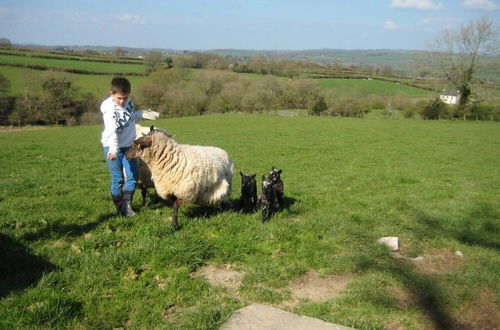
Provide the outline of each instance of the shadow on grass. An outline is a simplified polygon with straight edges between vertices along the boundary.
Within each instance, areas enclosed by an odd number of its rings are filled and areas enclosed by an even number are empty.
[[[224,212],[239,212],[239,199],[231,199],[219,207],[215,206],[203,206],[193,205],[189,207],[186,211],[186,215],[190,218],[210,218]]]
[[[62,236],[67,237],[76,237],[93,230],[102,223],[109,219],[117,216],[116,213],[110,213],[108,214],[102,215],[95,221],[87,223],[81,224],[67,224],[55,223],[41,229],[39,231],[26,233],[22,237],[23,240],[32,241],[42,239],[58,237]]]
[[[51,272],[59,268],[45,259],[31,253],[27,247],[16,240],[4,234],[0,234],[0,299],[15,291],[21,290],[36,284],[44,273]]]
[[[452,316],[446,302],[445,294],[434,276],[420,272],[412,262],[392,258],[382,259],[364,254],[360,254],[360,258],[356,263],[358,269],[364,272],[374,270],[388,274],[398,280],[414,298],[414,304],[420,308],[425,316],[427,321],[432,323],[432,328],[439,329],[465,329],[469,327],[466,323],[462,323]],[[496,249],[500,248],[499,237],[499,224],[493,220],[497,217],[493,208],[485,204],[473,206],[466,214],[459,216],[450,223],[450,219],[435,217],[420,210],[410,210],[414,215],[416,227],[414,229],[418,238],[425,239],[436,237],[453,238],[462,243],[479,247]]]
[[[386,259],[380,259],[380,254],[377,257],[369,256],[363,253],[357,263],[357,270],[362,272],[375,271],[387,274],[395,279],[403,285],[413,299],[412,300],[414,306],[420,309],[425,316],[424,319],[433,324],[428,328],[435,329],[445,330],[452,329],[463,329],[463,326],[454,319],[446,309],[444,296],[441,289],[432,276],[417,272],[411,262],[393,259],[387,255]],[[374,303],[379,303],[376,299]]]
[[[415,216],[416,222],[422,225],[419,229],[419,235],[423,237],[433,237],[437,235],[447,237],[451,237],[467,245],[478,246],[486,248],[500,249],[500,225],[492,207],[486,204],[479,204],[474,207],[465,215],[457,219],[451,224],[447,225],[447,221],[438,217],[434,217],[423,211],[416,211]]]

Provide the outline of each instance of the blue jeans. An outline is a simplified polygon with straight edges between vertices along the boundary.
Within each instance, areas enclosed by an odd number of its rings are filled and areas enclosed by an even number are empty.
[[[107,156],[109,151],[109,147],[104,147],[103,149],[106,162],[108,166],[109,171],[111,175],[111,195],[122,195],[122,186],[125,191],[134,191],[136,187],[137,183],[138,173],[138,167],[137,163],[135,159],[130,159],[130,160],[125,157],[125,153],[128,148],[119,148],[115,160],[109,160]],[[124,176],[124,170],[126,174],[126,179]]]

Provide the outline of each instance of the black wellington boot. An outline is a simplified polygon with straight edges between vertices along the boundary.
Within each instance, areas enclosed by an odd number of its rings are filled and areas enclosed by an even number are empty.
[[[123,197],[120,193],[120,195],[113,195],[111,196],[114,203],[117,211],[120,216],[125,216],[124,211],[124,202]]]
[[[123,216],[128,217],[134,216],[137,214],[133,211],[132,206],[132,201],[133,199],[134,191],[124,191],[123,194],[123,209],[122,207],[123,212]]]

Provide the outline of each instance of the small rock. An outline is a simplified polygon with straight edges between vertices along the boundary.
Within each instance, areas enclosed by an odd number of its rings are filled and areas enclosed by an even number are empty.
[[[464,255],[463,254],[461,251],[457,250],[457,252],[456,250],[454,254],[458,257],[461,258],[463,258]]]
[[[399,238],[397,237],[382,237],[377,240],[378,243],[386,246],[392,251],[398,251],[399,249]]]

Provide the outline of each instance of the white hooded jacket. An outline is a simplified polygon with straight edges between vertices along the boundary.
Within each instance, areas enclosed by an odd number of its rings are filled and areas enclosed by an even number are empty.
[[[111,96],[103,101],[100,108],[104,123],[104,129],[102,133],[101,142],[104,147],[109,147],[109,152],[116,155],[118,148],[129,147],[131,146],[136,136],[135,125],[136,120],[141,119],[143,116],[142,112],[135,112],[133,103],[129,99],[123,107],[115,103]]]

